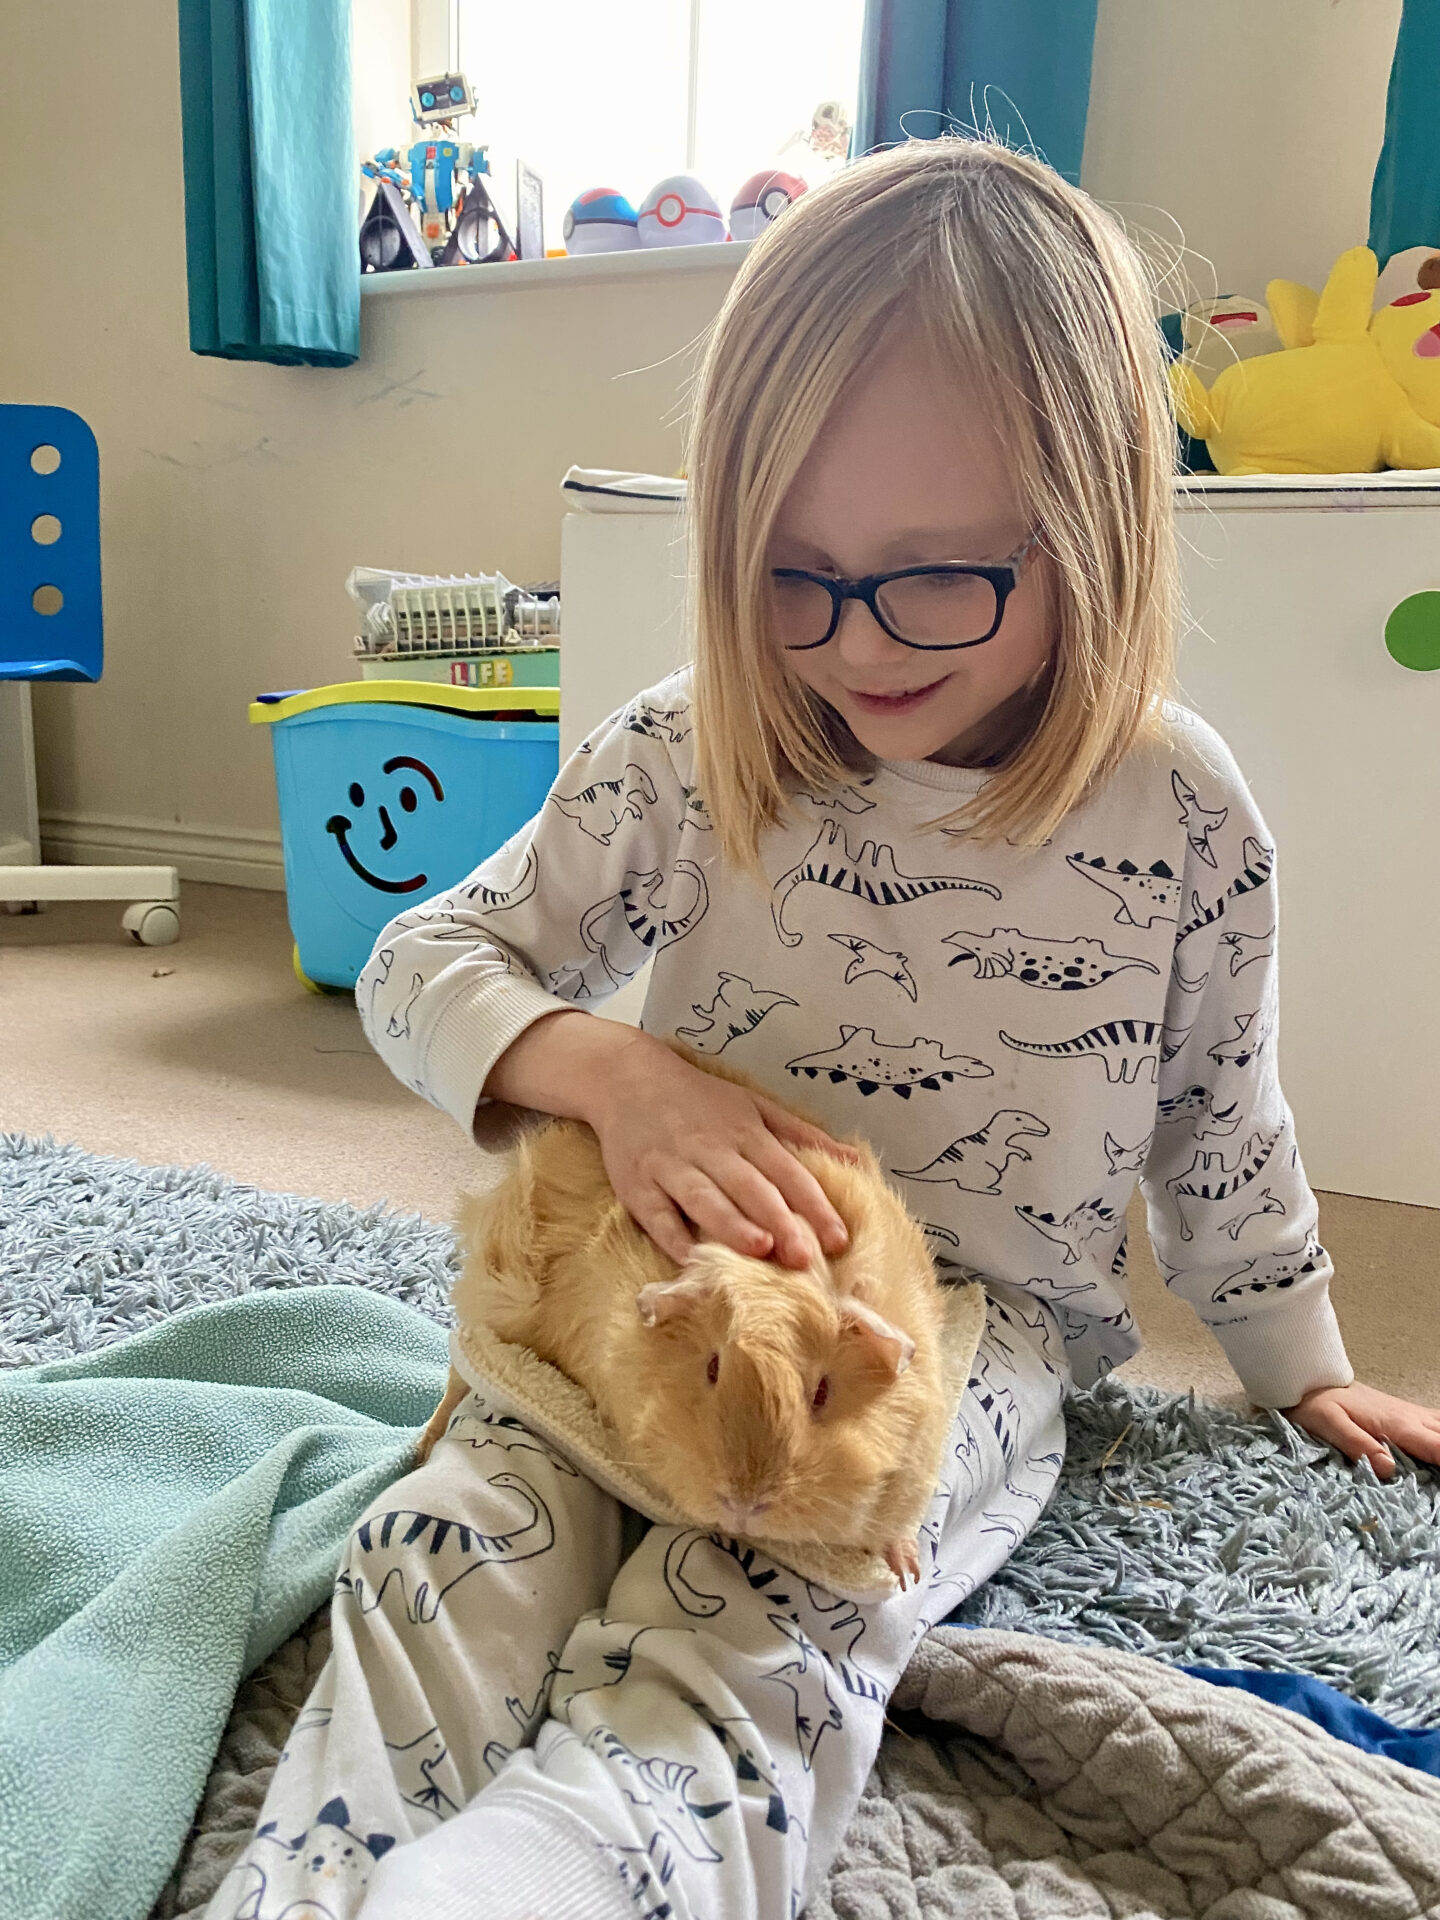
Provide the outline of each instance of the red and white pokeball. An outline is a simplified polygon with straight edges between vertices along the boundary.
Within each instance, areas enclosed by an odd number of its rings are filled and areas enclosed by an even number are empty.
[[[752,241],[777,217],[807,190],[806,182],[797,175],[768,169],[751,176],[737,191],[730,209],[730,230],[732,239],[738,242]]]
[[[703,244],[728,240],[725,220],[716,201],[700,180],[692,174],[677,174],[663,179],[651,188],[639,210],[638,225],[641,246],[669,246]]]

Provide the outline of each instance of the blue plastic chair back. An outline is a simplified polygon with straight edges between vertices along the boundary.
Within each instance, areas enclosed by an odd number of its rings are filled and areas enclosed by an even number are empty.
[[[0,680],[99,680],[103,661],[103,625],[101,592],[98,451],[90,426],[70,409],[48,406],[0,405]]]

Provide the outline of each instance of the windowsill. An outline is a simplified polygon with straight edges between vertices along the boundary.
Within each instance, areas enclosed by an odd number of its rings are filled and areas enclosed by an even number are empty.
[[[707,272],[734,271],[753,243],[726,242],[692,246],[638,248],[619,252],[361,275],[361,290],[363,298],[434,297],[445,294],[498,292],[553,285],[575,285],[628,280],[652,280]]]

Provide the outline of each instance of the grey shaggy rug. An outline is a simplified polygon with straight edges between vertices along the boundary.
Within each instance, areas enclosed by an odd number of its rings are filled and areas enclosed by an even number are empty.
[[[1403,1459],[1391,1485],[1313,1442],[1277,1415],[1249,1415],[1113,1380],[1074,1396],[1068,1410],[1068,1456],[1055,1499],[1007,1566],[955,1614],[963,1623],[1101,1644],[1173,1663],[1310,1671],[1404,1725],[1440,1722],[1440,1477]],[[148,1167],[44,1140],[0,1133],[0,1367],[38,1363],[118,1341],[190,1306],[253,1289],[334,1282],[376,1288],[447,1325],[456,1254],[449,1230],[415,1216],[308,1200],[238,1184],[205,1167]]]
[[[965,1623],[1149,1656],[1158,1662],[1311,1671],[1404,1725],[1440,1722],[1440,1491],[1434,1476],[1403,1459],[1390,1486],[1312,1442],[1276,1415],[1252,1416],[1112,1380],[1074,1396],[1067,1411],[1068,1457],[1054,1501],[1006,1567],[953,1616]],[[372,1286],[445,1323],[455,1250],[448,1229],[378,1207],[362,1210],[266,1192],[233,1182],[206,1168],[152,1168],[22,1136],[0,1135],[0,1367],[32,1364],[108,1345],[189,1307],[253,1288],[331,1283]],[[250,1829],[281,1744],[328,1650],[328,1609],[322,1609],[242,1687],[194,1832],[152,1920],[197,1916]],[[1107,1899],[1073,1911],[1118,1912]]]

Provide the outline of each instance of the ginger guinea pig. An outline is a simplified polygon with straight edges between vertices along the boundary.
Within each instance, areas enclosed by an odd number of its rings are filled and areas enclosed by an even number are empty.
[[[736,1536],[867,1548],[883,1555],[901,1582],[919,1573],[916,1529],[931,1499],[955,1402],[941,1346],[946,1307],[921,1233],[865,1146],[857,1166],[813,1150],[798,1153],[847,1225],[848,1251],[800,1272],[703,1242],[680,1268],[637,1226],[611,1190],[595,1133],[577,1121],[552,1121],[522,1140],[510,1171],[494,1191],[466,1202],[460,1220],[467,1261],[452,1298],[460,1324],[487,1324],[500,1339],[527,1346],[585,1388],[619,1438],[619,1454],[696,1522]],[[456,1375],[426,1443],[465,1389]]]

